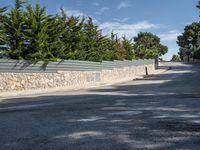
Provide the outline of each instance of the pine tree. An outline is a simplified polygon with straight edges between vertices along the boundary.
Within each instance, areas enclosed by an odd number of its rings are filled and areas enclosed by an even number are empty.
[[[7,9],[6,7],[2,7],[4,8],[0,8],[0,45],[4,45],[6,43],[6,39],[4,26],[3,22],[7,19],[6,18],[5,14],[4,14]]]
[[[24,41],[25,43],[23,32],[23,27],[24,23],[23,19],[24,13],[22,8],[23,8],[24,1],[22,0],[15,0],[15,6],[8,14],[5,21],[4,20],[5,33],[7,38],[8,44],[8,49],[7,53],[9,54],[11,58],[15,59],[19,59],[22,58],[21,55],[23,53],[24,47]]]
[[[50,58],[56,60],[57,58],[61,58],[61,54],[62,56],[64,49],[65,51],[65,45],[62,40],[62,34],[66,32],[65,27],[62,23],[62,21],[60,17],[59,16],[53,17],[52,18],[47,21],[49,21],[49,25],[47,33],[49,37],[48,40],[47,38],[49,50],[53,56],[53,58]],[[49,59],[48,57],[45,59]]]
[[[114,60],[114,52],[112,42],[110,38],[108,37],[104,37],[102,40],[101,45],[103,54],[102,55],[102,60],[111,61],[109,60]]]
[[[64,44],[64,49],[61,56],[62,59],[81,59],[82,56],[79,55],[81,55],[80,52],[82,50],[83,42],[82,44],[83,34],[84,18],[76,17],[72,16],[70,17],[69,18],[62,7],[61,10],[61,14],[62,14],[60,18],[61,18],[61,23],[64,28],[64,32],[61,35],[61,39]]]
[[[36,61],[40,60],[47,61],[54,61],[58,59],[59,54],[58,50],[61,48],[62,50],[62,43],[59,39],[60,30],[59,29],[59,22],[56,17],[53,17],[49,15],[46,15],[45,7],[40,7],[39,3],[36,3],[35,9],[32,5],[28,5],[25,15],[26,17],[24,18],[26,26],[26,30],[24,32],[26,40],[26,51],[22,54],[24,58],[29,60]]]
[[[135,45],[134,43],[135,54],[136,58],[145,59],[155,58],[155,56],[160,55],[160,56],[166,53],[167,51],[167,47],[161,44],[160,43],[160,38],[153,34],[149,32],[140,32],[134,39]]]
[[[185,53],[188,53],[194,52],[194,55],[196,55],[196,53],[195,51],[198,51],[200,47],[198,45],[200,37],[199,36],[200,22],[193,22],[192,24],[188,25],[184,28],[184,32],[179,36],[177,38],[177,43],[180,47],[180,54],[179,52],[181,59],[187,54]]]
[[[103,51],[101,49],[101,43],[103,39],[103,37],[100,30],[98,30],[98,26],[94,25],[91,17],[89,17],[87,21],[84,25],[84,34],[83,41],[84,39],[83,46],[83,50],[81,54],[82,59],[91,61],[95,61],[99,62],[102,61]]]
[[[122,36],[122,41],[123,49],[125,50],[126,54],[125,59],[130,60],[134,59],[133,58],[134,53],[133,50],[132,40],[128,40],[125,36],[123,38]]]
[[[116,51],[116,45],[118,41],[117,39],[116,41],[116,33],[115,35],[112,31],[111,33],[110,40],[110,45],[109,45],[112,56],[112,58],[111,56],[112,60],[116,60],[117,58],[116,53],[117,49]]]
[[[6,20],[6,18],[5,14],[4,14],[7,9],[6,7],[2,7],[4,8],[0,8],[0,57],[1,57],[5,54],[6,50],[6,46],[7,40],[5,32],[5,30],[3,22],[7,21]]]
[[[167,53],[168,51],[168,47],[164,45],[160,44],[159,45],[159,54],[157,55],[161,56]]]
[[[14,59],[25,59],[35,61],[43,60],[44,61],[54,61],[58,59],[70,59],[96,61],[100,62],[103,60],[122,60],[126,59],[131,60],[134,58],[152,58],[158,55],[164,55],[167,51],[167,47],[161,44],[159,38],[151,33],[139,33],[137,37],[133,38],[135,43],[125,37],[118,38],[117,34],[111,33],[111,37],[103,36],[102,31],[93,23],[93,19],[90,17],[87,19],[80,17],[68,16],[61,7],[61,15],[47,15],[46,12],[45,7],[41,7],[37,1],[35,7],[29,5],[24,9],[24,0],[15,0],[15,7],[8,13],[4,14],[7,8],[0,8],[0,48],[2,49],[2,45],[6,45],[7,53]],[[182,37],[179,37],[182,43]]]
[[[123,47],[123,43],[122,43],[121,39],[119,39],[117,35],[114,35],[114,42],[113,40],[114,44],[114,52],[115,50],[114,55],[115,56],[114,59],[117,60],[124,60],[126,57],[126,51]]]

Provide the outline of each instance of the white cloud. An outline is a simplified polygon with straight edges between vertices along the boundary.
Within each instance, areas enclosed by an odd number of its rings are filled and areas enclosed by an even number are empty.
[[[117,33],[119,37],[121,37],[125,35],[129,38],[131,38],[137,35],[137,33],[143,30],[152,29],[160,28],[159,27],[159,25],[154,24],[150,23],[147,21],[141,21],[143,22],[134,23],[136,24],[131,24],[119,22],[105,22],[99,25],[100,29],[102,29],[102,30],[105,35],[109,35],[112,31],[115,33]]]
[[[72,16],[84,18],[85,16],[87,19],[88,16],[92,18],[94,23],[96,24],[100,24],[99,23],[98,19],[91,15],[89,15],[79,10],[75,10],[65,9],[64,7],[64,10],[67,16],[70,16],[68,17]]]
[[[86,14],[78,10],[68,10],[64,9],[67,16],[83,17],[88,15],[86,15]]]
[[[97,2],[93,2],[92,5],[97,7],[97,6],[101,5]]]
[[[111,8],[106,7],[102,7],[99,11],[96,12],[96,14],[100,15],[104,13],[110,9]]]
[[[126,17],[122,19],[115,18],[112,20],[123,23],[129,20],[129,19],[130,18]]]
[[[76,10],[64,9],[68,17],[69,16],[84,17],[91,16],[93,19],[94,23],[99,25],[99,27],[102,31],[104,35],[110,35],[110,34],[112,31],[117,34],[118,34],[118,37],[121,37],[125,35],[128,37],[126,38],[131,38],[137,35],[139,32],[147,30],[156,29],[161,28],[160,25],[151,23],[147,21],[143,21],[135,23],[127,23],[125,22],[129,20],[128,16],[122,19],[116,19],[115,17],[114,21],[106,22],[100,22],[94,17],[83,12],[79,10]],[[173,30],[167,33],[160,34],[159,37],[161,37],[162,42],[163,41],[175,39],[179,33],[177,30]],[[100,10],[99,14],[102,13],[106,13],[104,12],[110,9],[106,7],[102,7]]]
[[[124,2],[120,2],[117,7],[119,9],[126,8],[131,6],[130,2],[126,1],[122,1]]]
[[[171,31],[161,34],[157,35],[161,38],[161,41],[176,41],[177,39],[177,35],[178,37],[181,33],[177,30],[171,30]]]

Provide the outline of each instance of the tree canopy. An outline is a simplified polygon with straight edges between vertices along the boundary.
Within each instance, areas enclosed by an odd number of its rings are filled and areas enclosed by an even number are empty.
[[[10,57],[14,59],[19,59],[23,58],[22,53],[24,50],[24,43],[25,41],[23,29],[24,23],[24,18],[23,20],[24,15],[23,8],[24,1],[20,0],[16,0],[15,3],[15,7],[11,9],[11,11],[6,14],[6,20],[2,23],[4,23],[4,28],[5,34],[7,38],[7,41],[8,47],[7,51]]]
[[[116,33],[111,33],[110,36],[104,36],[98,26],[94,22],[92,17],[82,17],[68,16],[62,7],[60,10],[60,14],[52,15],[46,13],[46,9],[37,2],[35,6],[32,5],[21,0],[15,0],[15,6],[9,10],[5,7],[0,8],[0,50],[3,48],[5,53],[9,55],[10,58],[15,59],[22,59],[34,61],[55,61],[58,59],[65,59],[84,60],[100,62],[104,60],[125,60],[153,58],[157,55],[164,55],[167,51],[167,47],[161,44],[159,38],[151,33],[143,32],[145,33],[140,33],[134,38],[129,39],[125,36],[119,38]]]
[[[175,55],[175,53],[172,57],[171,61],[177,62],[181,61],[181,60],[179,55]]]
[[[1,8],[0,9],[0,45],[5,44],[6,40],[6,37],[4,28],[4,24],[3,23],[5,20],[6,19],[4,13],[5,12],[7,8],[5,7]]]
[[[194,22],[189,25],[185,26],[184,31],[181,35],[177,37],[177,44],[178,44],[180,48],[179,53],[181,59],[183,60],[183,57],[188,54],[190,53],[193,54],[193,58],[198,59],[200,59],[200,22]],[[196,7],[199,9],[200,9],[200,1],[199,1]]]
[[[143,58],[141,59],[148,58],[153,58],[158,55],[160,56],[164,54],[168,51],[168,48],[160,43],[160,38],[153,34],[149,32],[140,32],[134,39],[135,43],[134,46],[136,58]]]

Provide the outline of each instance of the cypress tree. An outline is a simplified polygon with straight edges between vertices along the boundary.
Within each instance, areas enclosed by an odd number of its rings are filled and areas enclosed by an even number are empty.
[[[122,42],[118,37],[119,36],[115,35],[114,43],[115,55],[115,60],[124,60],[126,57],[126,51],[123,47],[123,43]]]
[[[5,21],[4,20],[5,33],[7,38],[8,44],[8,53],[12,59],[20,59],[22,58],[22,54],[24,50],[24,43],[25,41],[23,31],[24,20],[23,22],[24,13],[22,8],[23,8],[24,1],[22,0],[15,0],[15,6],[8,14]]]
[[[6,21],[6,17],[5,14],[4,14],[7,9],[6,7],[2,7],[4,8],[0,8],[0,56],[1,58],[4,54],[6,50],[6,47],[7,39],[5,34],[5,30],[3,22]]]
[[[62,40],[62,34],[65,33],[65,27],[62,23],[61,18],[58,16],[56,16],[49,19],[49,25],[47,33],[49,36],[48,40],[47,38],[48,43],[49,51],[51,51],[51,52],[54,57],[53,59],[56,60],[57,58],[61,58],[61,54],[62,56],[64,49],[65,51],[65,46]],[[49,59],[48,57],[47,59]]]
[[[2,44],[12,59],[23,59],[35,61],[43,60],[44,61],[54,61],[58,59],[66,59],[85,60],[101,62],[103,60],[122,60],[126,59],[131,60],[134,58],[152,58],[158,55],[164,55],[167,51],[167,47],[161,44],[159,38],[151,33],[146,32],[144,33],[139,33],[137,37],[133,38],[135,43],[125,37],[120,38],[115,34],[111,32],[111,37],[103,36],[102,31],[98,29],[98,26],[93,23],[93,19],[90,17],[86,19],[81,17],[68,16],[61,7],[61,15],[47,15],[46,12],[45,7],[41,7],[37,1],[35,7],[28,5],[25,10],[23,8],[24,4],[24,0],[15,0],[15,7],[8,13],[4,13],[7,8],[0,8],[0,49],[2,49]]]
[[[39,3],[36,3],[35,9],[32,5],[28,6],[26,10],[25,17],[26,30],[24,31],[26,40],[26,51],[24,51],[23,56],[26,59],[34,61],[42,60],[45,61],[53,61],[57,60],[59,53],[58,51],[60,47],[62,50],[62,42],[60,42],[59,37],[59,21],[55,19],[57,18],[49,15],[46,15],[45,7],[40,7]]]
[[[2,7],[4,8],[0,8],[0,45],[4,45],[6,43],[6,39],[4,26],[3,22],[7,20],[4,18],[6,18],[5,14],[4,14],[7,9],[6,7]]]
[[[100,30],[98,30],[98,26],[94,25],[91,17],[89,17],[87,21],[84,25],[84,35],[83,40],[84,38],[83,46],[83,50],[81,55],[82,57],[82,59],[92,61],[98,61],[96,62],[102,61],[102,55],[103,53],[101,49],[101,43],[103,39],[102,35]]]
[[[116,60],[117,59],[116,54],[116,45],[118,41],[117,41],[115,37],[117,35],[112,32],[110,38],[110,45],[109,45],[112,56],[112,58],[111,56],[112,60]]]
[[[61,10],[61,14],[62,14],[60,18],[61,18],[61,23],[64,28],[64,32],[62,32],[61,36],[61,40],[64,44],[64,48],[62,52],[61,58],[64,59],[81,59],[82,57],[80,52],[82,49],[83,44],[82,42],[83,36],[84,18],[76,17],[72,16],[70,17],[69,18],[62,7]]]
[[[126,54],[125,59],[130,60],[132,60],[134,56],[133,57],[134,54],[133,49],[132,40],[128,40],[124,35],[122,38],[122,42],[123,48],[125,51],[125,56]]]
[[[108,37],[103,37],[101,44],[102,52],[103,52],[102,56],[102,60],[107,60],[105,61],[114,60],[114,53],[112,45],[112,42],[110,38]]]

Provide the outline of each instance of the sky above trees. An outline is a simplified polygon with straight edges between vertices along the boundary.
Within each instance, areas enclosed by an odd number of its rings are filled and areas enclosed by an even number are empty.
[[[103,31],[105,35],[106,34],[110,33],[112,30],[120,36],[126,35],[128,37],[132,37],[137,35],[137,33],[141,31],[144,32],[146,31],[151,32],[157,35],[161,38],[161,42],[169,47],[169,52],[163,57],[166,59],[170,59],[173,54],[178,52],[179,47],[177,46],[176,41],[177,36],[183,32],[185,25],[189,24],[195,21],[199,21],[198,12],[195,6],[199,0],[169,0],[165,1],[157,0],[101,0],[47,0],[38,0],[40,4],[45,5],[49,14],[55,14],[59,12],[59,7],[62,6],[66,9],[65,10],[68,15],[87,16],[92,16]],[[14,0],[0,0],[0,6],[4,6],[6,5],[11,6],[14,4]],[[33,4],[37,1],[35,0],[28,0]]]

